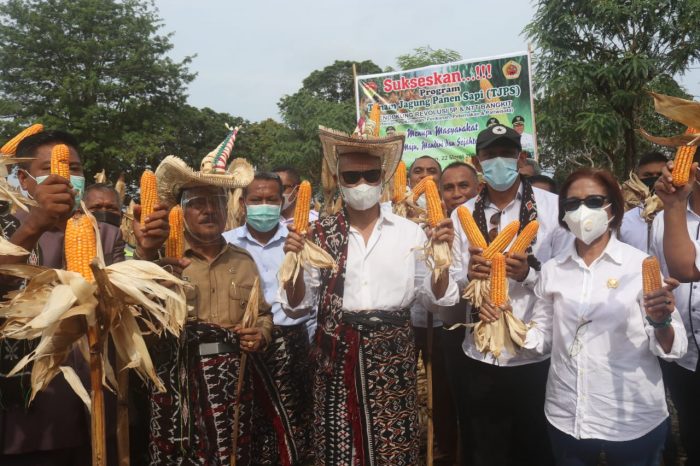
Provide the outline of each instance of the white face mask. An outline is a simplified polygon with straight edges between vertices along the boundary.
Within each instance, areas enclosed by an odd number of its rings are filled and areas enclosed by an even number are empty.
[[[346,203],[352,208],[359,211],[368,210],[377,204],[381,198],[382,188],[381,183],[375,186],[364,183],[354,187],[347,187],[340,185],[340,191]]]
[[[612,219],[609,219],[606,210],[609,205],[596,209],[592,209],[582,204],[575,210],[566,212],[563,219],[576,238],[588,245],[601,236],[608,230],[608,225]]]

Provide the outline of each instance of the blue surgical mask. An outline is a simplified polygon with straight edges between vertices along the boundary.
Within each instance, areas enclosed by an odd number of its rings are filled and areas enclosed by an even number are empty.
[[[75,199],[75,209],[78,209],[80,207],[80,203],[82,199],[85,187],[85,178],[82,176],[74,175],[70,175],[70,182],[73,188],[76,192]],[[25,171],[28,176],[34,179],[37,184],[40,184],[48,178],[48,175],[43,175],[35,177]]]
[[[512,187],[518,177],[517,159],[500,157],[496,157],[491,159],[480,161],[486,183],[492,188],[497,191],[505,191]]]
[[[258,205],[246,205],[246,223],[256,231],[263,233],[271,231],[279,223],[280,219],[281,205],[269,204],[262,204]]]

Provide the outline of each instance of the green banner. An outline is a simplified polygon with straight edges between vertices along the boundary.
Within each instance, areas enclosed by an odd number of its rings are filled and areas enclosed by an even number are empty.
[[[530,59],[527,51],[500,56],[468,60],[410,70],[370,75],[356,76],[356,90],[358,119],[370,120],[373,107],[380,109],[380,136],[403,132],[406,137],[403,159],[409,166],[417,157],[428,155],[436,159],[444,166],[454,161],[460,161],[475,154],[475,144],[478,133],[495,122],[515,128],[521,135],[521,144],[530,157],[537,158],[534,115],[532,101]]]

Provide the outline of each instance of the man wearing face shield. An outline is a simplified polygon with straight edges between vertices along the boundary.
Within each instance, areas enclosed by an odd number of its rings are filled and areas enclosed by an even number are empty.
[[[177,157],[167,156],[156,170],[156,175],[159,199],[171,206],[179,203],[183,212],[186,246],[183,259],[164,261],[192,285],[188,297],[188,318],[180,340],[162,338],[154,348],[154,360],[157,372],[166,386],[167,394],[152,393],[150,397],[150,412],[149,459],[151,464],[229,464],[232,447],[234,405],[241,402],[237,455],[238,464],[246,465],[251,463],[252,393],[265,391],[263,387],[253,389],[254,374],[261,370],[255,355],[269,344],[273,325],[269,305],[265,302],[259,282],[258,270],[251,255],[243,249],[226,243],[223,236],[227,215],[228,189],[245,188],[252,177],[252,168],[246,163],[230,172],[225,170],[225,158],[220,171],[206,158],[208,170],[195,172]],[[241,397],[235,397],[243,351],[248,354]],[[257,321],[244,328],[244,315],[257,315]]]
[[[313,386],[315,419],[314,438],[316,464],[353,464],[361,458],[369,464],[418,465],[418,435],[416,393],[416,362],[409,310],[414,301],[419,301],[430,310],[453,304],[458,301],[457,286],[444,271],[435,280],[427,269],[418,250],[426,243],[426,235],[419,226],[380,207],[380,199],[386,182],[400,160],[404,142],[403,134],[381,138],[354,137],[322,127],[319,132],[326,166],[331,168],[343,199],[343,209],[312,224],[308,238],[331,255],[338,265],[337,269],[301,270],[296,280],[280,290],[279,298],[289,315],[302,315],[318,305],[318,324],[314,351],[316,367]],[[446,219],[430,232],[434,239],[451,243],[454,234],[451,221]],[[301,252],[304,238],[291,230],[285,244],[285,251]]]
[[[306,460],[310,451],[310,442],[312,423],[311,376],[309,358],[309,340],[315,329],[315,319],[309,314],[296,318],[287,316],[277,298],[279,284],[277,276],[285,255],[283,248],[288,232],[280,213],[283,200],[283,180],[275,173],[256,173],[252,182],[245,188],[243,196],[246,224],[223,234],[229,243],[244,249],[251,254],[259,270],[266,301],[271,304],[274,326],[271,343],[262,358],[271,372],[289,423],[289,432],[293,437],[295,448],[291,449],[291,464],[298,464]],[[254,434],[254,442],[261,443],[257,460],[261,464],[275,464],[284,452],[280,451],[272,422],[256,424]]]
[[[460,412],[460,424],[463,428],[463,451],[471,457],[468,462],[475,465],[552,464],[551,450],[548,443],[547,428],[543,409],[548,366],[548,355],[536,355],[524,350],[511,354],[504,350],[498,360],[477,350],[472,332],[467,329],[463,344],[465,356],[461,367],[469,373],[459,378],[466,401]],[[504,227],[517,219],[521,230],[531,221],[538,220],[539,230],[535,241],[525,254],[508,254],[506,259],[510,298],[514,314],[525,322],[530,322],[535,300],[534,289],[541,264],[562,251],[572,240],[571,235],[560,226],[558,220],[558,196],[531,186],[527,179],[518,174],[518,161],[524,158],[519,133],[503,125],[495,125],[480,132],[477,138],[474,165],[481,171],[486,184],[477,197],[464,204],[471,212],[486,241],[490,243]],[[469,280],[490,278],[490,262],[482,257],[483,250],[471,247],[464,232],[460,227],[456,233],[451,270],[454,279],[464,288]],[[478,310],[467,305],[467,322],[477,322]],[[453,222],[458,222],[456,209],[452,215]]]
[[[66,222],[73,215],[82,195],[84,179],[78,142],[72,135],[59,131],[42,131],[25,138],[18,144],[15,156],[25,159],[20,162],[18,177],[21,188],[38,204],[30,208],[30,212],[18,211],[14,230],[4,229],[7,239],[31,252],[29,257],[2,257],[3,262],[21,262],[59,269],[65,269],[64,236]],[[47,388],[38,393],[31,405],[26,405],[31,384],[29,371],[25,371],[15,377],[0,376],[0,465],[64,465],[69,466],[90,464],[90,442],[89,421],[83,403],[68,385],[63,377],[54,378]],[[153,257],[168,234],[167,225],[163,219],[168,213],[163,206],[141,225],[136,225],[139,230],[139,249],[143,257]],[[99,229],[106,265],[124,260],[124,244],[118,227],[101,222]],[[34,349],[38,341],[22,342],[4,338],[0,343],[0,374],[7,374],[21,358]],[[69,148],[70,180],[50,173],[52,149],[60,143]],[[76,354],[70,354],[66,363],[74,368],[85,386],[89,387],[89,369],[83,358]],[[116,399],[106,391],[108,444],[114,445],[114,423],[108,420]],[[3,276],[2,283],[8,287],[19,286]]]
[[[280,166],[271,170],[278,175],[283,185],[283,201],[281,209],[281,221],[286,227],[293,223],[296,204],[299,186],[301,182],[301,178],[295,168],[291,166]],[[318,219],[318,214],[315,210],[311,209],[309,213],[309,219],[312,222]]]

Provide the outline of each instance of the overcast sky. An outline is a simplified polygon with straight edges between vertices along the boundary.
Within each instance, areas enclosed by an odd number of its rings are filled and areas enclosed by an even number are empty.
[[[256,0],[247,2],[226,0],[155,0],[164,24],[162,32],[174,32],[172,57],[180,59],[188,55],[197,55],[189,69],[199,74],[189,88],[189,103],[198,107],[209,107],[254,121],[270,118],[279,119],[277,103],[283,95],[296,92],[307,75],[338,60],[371,60],[381,67],[396,66],[395,58],[420,46],[455,49],[465,58],[476,58],[524,50],[528,47],[521,31],[532,18],[534,10],[529,1],[521,0],[456,0],[351,2],[336,0]],[[700,99],[700,65],[696,65],[681,81],[690,93]]]

